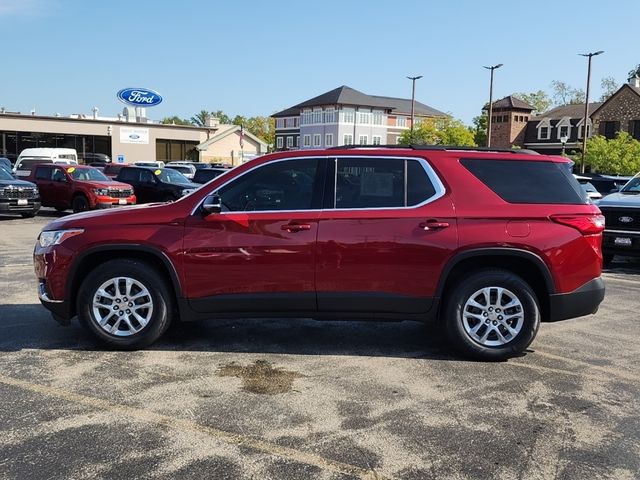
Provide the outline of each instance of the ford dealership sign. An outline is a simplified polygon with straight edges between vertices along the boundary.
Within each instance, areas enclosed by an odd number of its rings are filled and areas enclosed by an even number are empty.
[[[118,99],[124,103],[136,107],[148,107],[157,105],[162,102],[162,96],[153,90],[141,88],[126,88],[118,91],[117,95]]]

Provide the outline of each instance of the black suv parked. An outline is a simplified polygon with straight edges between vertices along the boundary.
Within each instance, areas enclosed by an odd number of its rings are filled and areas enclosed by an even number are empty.
[[[130,166],[122,168],[114,180],[126,183],[133,186],[138,203],[164,202],[177,200],[181,197],[189,194],[196,190],[198,186],[192,182],[183,175],[175,170],[163,168],[145,167]]]
[[[41,207],[41,202],[39,192],[36,185],[30,182],[15,179],[12,175],[3,168],[0,168],[0,213],[18,213],[26,218],[35,216]]]

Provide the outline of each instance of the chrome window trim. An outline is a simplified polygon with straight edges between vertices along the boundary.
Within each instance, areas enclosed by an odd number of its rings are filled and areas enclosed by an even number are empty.
[[[205,196],[192,210],[191,215],[195,215],[200,208],[207,196],[213,194],[228,184],[261,167],[285,161],[312,159],[316,159],[335,160],[336,164],[334,179],[334,208],[328,209],[324,208],[316,209],[286,210],[260,210],[225,212],[220,212],[220,215],[225,215],[243,213],[288,213],[311,212],[323,212],[364,211],[406,210],[417,209],[434,202],[444,196],[446,192],[446,188],[427,160],[423,157],[386,155],[380,155],[370,156],[360,155],[314,156],[310,155],[308,156],[292,157],[282,158],[257,165],[247,170],[241,174],[225,182],[214,190],[207,192]],[[418,161],[422,166],[433,185],[435,193],[424,201],[416,205],[397,207],[342,208],[335,208],[335,197],[337,177],[337,161],[340,159],[350,159],[352,158],[375,159],[393,159],[407,161]],[[405,165],[405,178],[407,169]],[[218,177],[210,181],[215,181]]]

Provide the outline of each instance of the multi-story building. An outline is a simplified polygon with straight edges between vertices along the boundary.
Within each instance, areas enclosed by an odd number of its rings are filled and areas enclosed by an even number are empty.
[[[346,86],[342,86],[272,115],[276,122],[276,150],[288,150],[302,148],[320,148],[356,144],[367,145],[396,144],[403,131],[411,127],[411,99],[368,95]],[[447,117],[445,113],[416,101],[414,111],[416,122],[424,118]]]
[[[584,104],[574,104],[559,106],[536,116],[530,116],[534,108],[519,99],[510,96],[494,102],[493,111],[491,145],[497,148],[509,148],[516,146],[548,154],[560,154],[563,150],[569,152],[581,150],[584,132]],[[636,139],[640,140],[640,78],[634,76],[604,102],[594,102],[589,104],[589,117],[586,128],[587,139],[594,134],[604,136],[609,139],[615,138],[619,131],[627,132]]]

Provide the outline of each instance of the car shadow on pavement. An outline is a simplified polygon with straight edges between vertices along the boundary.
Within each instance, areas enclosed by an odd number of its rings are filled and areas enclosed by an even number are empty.
[[[448,361],[465,360],[454,353],[436,326],[412,321],[392,322],[366,321],[318,321],[310,319],[233,319],[229,320],[213,320],[188,323],[176,323],[153,345],[147,350],[162,351],[206,352],[358,356],[437,359]],[[0,352],[14,352],[26,349],[39,350],[108,351],[108,349],[91,337],[74,319],[68,327],[56,323],[39,303],[17,305],[0,305]]]

